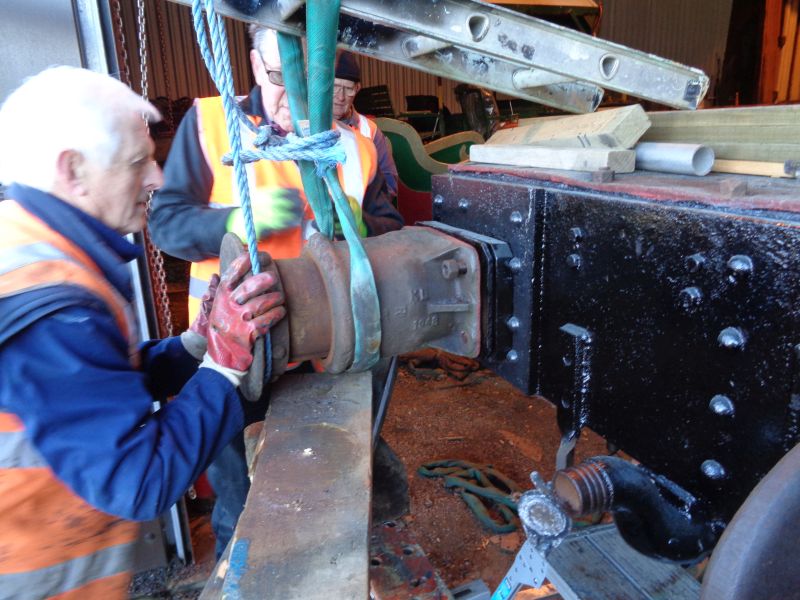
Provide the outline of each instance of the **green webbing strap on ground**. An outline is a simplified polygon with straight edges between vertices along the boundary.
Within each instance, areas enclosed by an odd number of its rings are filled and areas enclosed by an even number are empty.
[[[339,0],[309,0],[306,4],[307,36],[309,55],[309,84],[304,81],[302,46],[298,37],[279,33],[278,40],[285,83],[296,134],[306,135],[300,122],[309,119],[311,135],[330,129],[332,125],[332,111],[334,67],[340,4]],[[330,169],[321,174],[333,199],[333,203],[350,251],[350,292],[355,332],[355,345],[352,371],[363,371],[374,365],[380,356],[381,335],[379,302],[373,273],[355,223],[350,205],[341,188],[335,169]],[[306,192],[319,227],[331,239],[333,235],[332,210],[322,183],[316,178],[312,184],[308,173],[316,172],[311,165],[305,166],[301,161],[301,173]],[[319,186],[324,189],[320,199]]]
[[[521,492],[520,488],[511,480],[490,465],[482,465],[460,460],[443,460],[425,463],[417,470],[420,475],[431,478],[442,477],[446,488],[455,488],[482,524],[495,533],[506,533],[516,530],[518,526],[517,503],[510,495]],[[499,515],[499,519],[491,517],[490,510],[494,511]]]

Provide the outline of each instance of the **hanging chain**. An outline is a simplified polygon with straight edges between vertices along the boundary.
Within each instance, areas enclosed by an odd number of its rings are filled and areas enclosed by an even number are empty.
[[[147,230],[145,228],[144,237],[146,250],[154,291],[156,309],[159,325],[159,330],[162,337],[169,337],[173,335],[173,326],[164,266],[163,254],[153,243]],[[148,57],[146,45],[146,29],[144,0],[137,0],[137,18],[141,83],[141,94],[144,99],[148,100]],[[148,195],[147,209],[148,215],[151,209],[152,191]]]
[[[130,86],[132,85],[130,73],[129,60],[127,50],[127,45],[124,32],[120,0],[114,0],[113,5],[113,16],[115,39],[118,57],[121,69],[120,77],[122,82]]]
[[[163,15],[160,0],[154,3],[155,9],[158,37],[162,63],[166,64],[167,49],[165,40]],[[164,76],[165,97],[170,101],[164,118],[169,129],[170,135],[174,135],[175,131],[174,113],[170,100],[172,96],[169,76]]]

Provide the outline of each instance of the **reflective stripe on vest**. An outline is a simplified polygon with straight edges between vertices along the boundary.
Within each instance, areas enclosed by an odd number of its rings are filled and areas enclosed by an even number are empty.
[[[377,130],[377,124],[370,120],[353,109],[353,114],[356,118],[358,122],[358,131],[364,136],[374,140]]]
[[[103,599],[128,597],[129,575],[118,579],[113,588],[104,587],[102,596],[95,591],[90,595],[86,587],[108,578],[112,578],[129,573],[135,541],[103,549],[92,554],[33,571],[0,575],[0,598],[47,598],[71,592],[78,598],[92,598]]]
[[[305,242],[316,230],[313,212],[307,203],[299,170],[294,161],[260,161],[247,165],[248,181],[250,188],[251,202],[256,203],[266,190],[280,188],[297,189],[306,205],[303,225],[295,229],[273,234],[258,244],[259,250],[268,252],[274,259],[298,257]],[[232,168],[222,165],[221,158],[230,148],[221,100],[215,97],[196,100],[198,134],[205,157],[213,178],[209,207],[216,208],[239,206],[239,195]],[[337,174],[344,193],[362,203],[365,192],[377,169],[377,157],[374,145],[369,139],[349,127],[335,125],[341,134],[341,141],[345,148],[349,160],[337,166]],[[189,289],[189,321],[193,320],[199,311],[200,300],[212,275],[219,272],[219,259],[209,259],[192,264]],[[240,125],[243,147],[252,147],[253,134],[245,125]]]
[[[23,423],[16,415],[0,411],[0,529],[0,598],[17,597],[126,598],[135,545],[139,529],[138,524],[100,512],[74,493],[56,477],[27,436]],[[73,285],[86,290],[104,302],[115,318],[123,335],[128,339],[132,325],[126,315],[127,303],[105,279],[100,270],[80,248],[10,199],[0,203],[0,295],[8,297],[28,291],[52,286]]]

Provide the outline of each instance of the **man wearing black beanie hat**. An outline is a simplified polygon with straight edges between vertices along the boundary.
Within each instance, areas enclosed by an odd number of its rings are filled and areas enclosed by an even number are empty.
[[[397,196],[398,186],[398,173],[386,139],[384,135],[373,121],[358,113],[353,106],[353,101],[360,88],[361,73],[359,65],[354,55],[348,52],[341,52],[337,58],[335,73],[333,100],[333,114],[334,118],[345,123],[358,131],[363,135],[372,139],[377,151],[378,167],[382,173],[386,182],[385,189],[393,197]]]

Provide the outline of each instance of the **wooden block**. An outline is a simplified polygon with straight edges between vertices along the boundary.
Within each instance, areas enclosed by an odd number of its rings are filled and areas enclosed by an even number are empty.
[[[602,149],[554,148],[523,145],[493,145],[486,144],[470,146],[470,161],[526,167],[532,167],[582,171],[595,171],[607,168],[618,173],[626,173],[633,172],[635,167],[635,150]]]
[[[368,597],[371,460],[371,373],[366,372],[335,376],[324,374],[283,375],[273,386],[269,413],[265,421],[254,467],[252,487],[231,544],[208,582],[201,599],[226,597],[225,590],[236,590],[236,598],[266,600],[363,599]]]
[[[494,145],[509,145],[518,144],[553,147],[580,148],[631,148],[647,130],[650,125],[649,119],[639,104],[619,108],[600,111],[595,113],[562,117],[550,117],[520,120],[519,127],[497,131],[486,144]]]
[[[718,159],[715,160],[711,170],[715,172],[761,176],[791,178],[795,178],[795,172],[786,172],[786,163],[775,162],[747,161]]]

